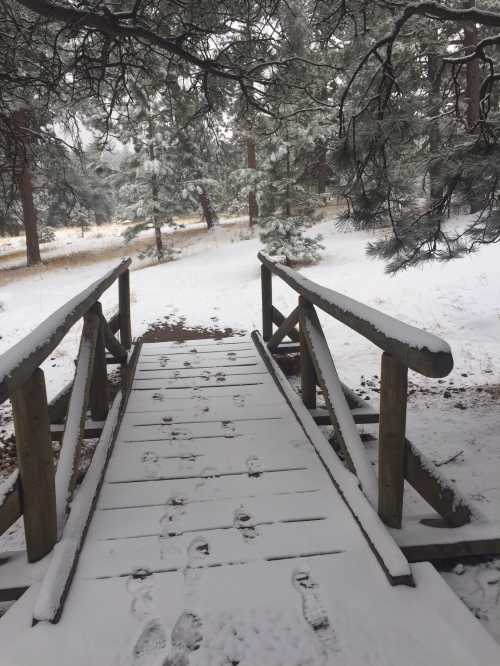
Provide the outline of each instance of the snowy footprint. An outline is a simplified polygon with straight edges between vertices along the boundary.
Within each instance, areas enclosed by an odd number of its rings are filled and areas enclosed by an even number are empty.
[[[253,516],[242,507],[241,507],[235,511],[234,520],[234,527],[239,530],[242,537],[245,542],[252,542],[259,534],[256,526],[256,522]]]
[[[183,497],[179,496],[173,496],[166,502],[165,512],[160,519],[159,523],[160,529],[159,536],[160,556],[162,560],[169,555],[178,554],[179,549],[176,543],[176,538],[181,532],[179,522],[185,512],[184,506],[187,500]]]
[[[153,603],[152,588],[149,579],[151,575],[150,570],[144,567],[137,567],[127,579],[126,586],[128,592],[132,598],[130,609],[130,614],[140,621],[151,615]]]
[[[302,610],[304,618],[314,631],[322,646],[326,652],[338,652],[339,648],[336,635],[326,611],[322,603],[319,592],[318,585],[311,577],[308,569],[304,567],[305,568],[297,569],[292,573],[292,584],[302,597]]]
[[[167,639],[165,630],[156,617],[147,622],[140,634],[134,646],[132,653],[133,653],[134,663],[138,664],[143,663],[162,652],[167,646]]]
[[[194,610],[198,601],[198,591],[200,579],[204,568],[203,560],[211,553],[208,541],[203,537],[196,537],[189,545],[187,549],[187,565],[184,571],[184,579],[185,609],[178,618],[172,630],[171,637],[171,651],[161,666],[189,666],[189,654],[199,649],[203,639],[201,618]]]
[[[143,464],[146,476],[151,479],[156,479],[161,476],[161,472],[160,467],[159,458],[158,454],[152,451],[148,451],[143,454],[141,460]]]
[[[244,407],[245,405],[245,398],[242,394],[237,394],[233,396],[233,403],[238,407]]]
[[[247,458],[245,462],[247,468],[247,472],[249,477],[258,478],[262,475],[262,465],[261,461],[258,456],[252,455]]]
[[[166,648],[167,640],[165,632],[158,618],[152,617],[154,609],[151,580],[151,571],[144,567],[137,567],[127,579],[126,586],[128,592],[132,598],[130,609],[131,615],[142,623],[139,635],[132,648],[132,663],[137,666],[148,663],[150,658],[160,654]]]
[[[188,666],[190,653],[199,649],[203,638],[201,629],[202,623],[199,616],[189,611],[184,611],[178,619],[172,630],[171,639],[172,648],[170,653],[164,661],[162,666]]]
[[[227,438],[231,438],[235,436],[236,430],[236,429],[233,422],[229,421],[222,421],[221,423],[221,427],[223,434],[223,436]]]

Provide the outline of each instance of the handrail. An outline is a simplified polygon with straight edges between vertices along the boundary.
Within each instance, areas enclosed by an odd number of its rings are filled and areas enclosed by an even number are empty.
[[[127,270],[132,261],[128,258],[89,286],[47,318],[31,332],[6,352],[0,356],[0,404],[4,401],[31,376],[36,369],[50,354],[77,321],[86,314],[103,293],[121,275]]]
[[[373,506],[377,505],[379,517],[390,527],[398,529],[402,526],[404,482],[405,478],[441,516],[448,526],[459,526],[471,521],[473,516],[471,507],[406,438],[406,421],[409,368],[429,377],[445,377],[454,366],[450,347],[440,338],[395,319],[344,295],[319,285],[267,255],[260,253],[261,271],[263,338],[269,353],[278,348],[282,338],[296,333],[294,326],[299,312],[299,348],[301,396],[304,406],[312,412],[316,407],[316,392],[319,385],[327,409],[329,424],[333,426],[336,444],[342,451],[346,465],[356,474],[361,488]],[[374,476],[365,455],[352,410],[339,377],[314,306],[318,307],[372,342],[382,350],[381,367],[378,445],[378,493]],[[299,294],[298,305],[286,319],[280,312],[280,320],[276,320],[272,294],[272,274],[279,277]],[[273,333],[273,324],[279,328]]]
[[[453,359],[450,347],[444,340],[432,334],[407,324],[331,289],[321,286],[292,269],[274,261],[268,256],[259,252],[257,257],[268,270],[278,276],[293,289],[322,310],[359,333],[380,348],[398,359],[408,367],[428,377],[443,377],[449,374],[453,367]]]
[[[105,421],[109,410],[108,361],[120,364],[123,378],[132,341],[131,329],[129,267],[132,260],[126,259],[56,311],[22,340],[0,357],[0,403],[10,397],[14,422],[19,479],[0,500],[0,535],[22,514],[24,518],[27,560],[33,562],[45,556],[53,547],[63,527],[76,483],[79,468],[78,464],[82,442],[93,431],[87,427],[87,413],[90,408],[93,423]],[[52,403],[48,405],[44,373],[40,366],[80,318],[84,318],[74,380],[58,394]],[[99,297],[118,280],[118,314],[112,318],[113,330],[103,315]],[[55,474],[54,467],[52,422],[64,420],[61,449]],[[114,337],[114,330],[120,331],[120,342]],[[111,359],[106,358],[106,349],[111,352]]]

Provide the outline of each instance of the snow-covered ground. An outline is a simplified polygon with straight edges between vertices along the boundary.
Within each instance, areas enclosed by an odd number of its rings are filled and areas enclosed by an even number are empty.
[[[307,277],[403,320],[441,336],[451,345],[456,367],[446,380],[429,380],[410,372],[411,389],[408,423],[409,438],[439,464],[449,478],[455,479],[461,490],[472,495],[485,514],[500,516],[500,449],[499,445],[500,415],[498,408],[500,373],[500,247],[485,246],[477,254],[445,264],[428,264],[393,277],[385,275],[383,262],[367,259],[364,246],[374,236],[361,232],[340,233],[331,219],[312,231],[323,233],[326,249],[321,263],[301,270]],[[134,336],[142,335],[153,322],[184,317],[186,326],[225,327],[247,331],[260,327],[260,267],[255,255],[260,248],[258,239],[240,240],[237,230],[220,228],[190,246],[178,261],[134,271],[131,278],[133,326]],[[0,289],[0,352],[5,351],[38,323],[116,263],[115,258],[90,265],[33,272],[32,276],[13,281]],[[374,403],[377,398],[380,350],[326,315],[320,315],[341,378]],[[495,637],[500,641],[500,565],[498,561],[459,568],[444,575]],[[75,326],[45,365],[49,396],[54,394],[71,376],[80,329]],[[296,294],[276,278],[273,284],[275,303],[285,315],[296,305]],[[117,289],[111,288],[102,299],[105,311],[112,312],[117,302]]]

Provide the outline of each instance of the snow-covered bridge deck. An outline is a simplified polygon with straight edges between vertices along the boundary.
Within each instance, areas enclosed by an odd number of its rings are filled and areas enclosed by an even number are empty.
[[[264,666],[304,664],[486,666],[499,663],[499,648],[428,563],[409,565],[346,470],[342,466],[300,402],[284,384],[279,372],[271,373],[260,346],[248,337],[215,341],[145,344],[141,349],[129,397],[62,615],[57,625],[42,621],[31,627],[34,608],[48,603],[38,584],[33,586],[0,622],[2,664],[87,666],[93,664],[180,666],[202,664]],[[390,585],[389,580],[416,584]]]

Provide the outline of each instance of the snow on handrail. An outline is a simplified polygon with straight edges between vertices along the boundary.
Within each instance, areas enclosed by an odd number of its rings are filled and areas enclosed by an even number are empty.
[[[443,377],[449,374],[453,367],[453,358],[449,345],[439,337],[403,322],[331,289],[321,286],[305,277],[297,271],[277,262],[267,255],[259,252],[257,257],[265,267],[316,306],[359,333],[383,350],[396,357],[408,367],[428,377]]]
[[[127,270],[131,262],[130,258],[124,260],[118,265],[58,309],[31,332],[6,352],[0,356],[0,403],[6,400],[10,394],[22,385],[57,346],[73,325],[83,316],[118,277]]]

